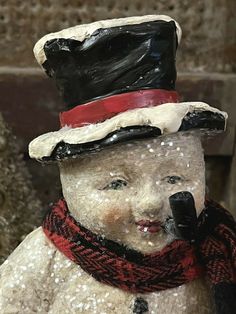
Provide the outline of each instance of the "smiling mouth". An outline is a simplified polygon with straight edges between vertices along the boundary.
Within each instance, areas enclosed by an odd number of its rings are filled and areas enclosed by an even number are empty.
[[[135,223],[137,226],[139,231],[146,233],[156,233],[162,230],[162,223],[159,221],[139,220],[141,221],[139,221]]]

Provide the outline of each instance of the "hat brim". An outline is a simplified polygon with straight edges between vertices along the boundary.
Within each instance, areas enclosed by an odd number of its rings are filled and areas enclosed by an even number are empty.
[[[38,137],[31,142],[29,146],[29,156],[43,162],[59,161],[65,159],[75,157],[82,154],[99,150],[111,145],[130,140],[157,136],[174,133],[180,131],[194,130],[198,129],[210,131],[224,131],[226,126],[227,114],[202,102],[184,102],[180,103],[167,103],[155,107],[135,109],[121,113],[111,118],[100,123],[87,125],[77,128],[64,127],[58,131],[44,134]]]

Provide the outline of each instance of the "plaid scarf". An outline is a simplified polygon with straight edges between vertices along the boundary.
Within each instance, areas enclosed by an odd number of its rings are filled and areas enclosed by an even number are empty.
[[[216,303],[217,313],[225,314],[236,313],[236,225],[231,215],[219,205],[211,201],[206,201],[206,206],[198,218],[198,238],[194,244],[181,240],[175,240],[160,251],[150,254],[143,254],[93,233],[84,227],[71,216],[64,200],[60,200],[52,208],[43,223],[43,229],[46,235],[61,252],[100,282],[134,293],[145,293],[163,290],[180,286],[197,278],[204,274],[211,282]]]

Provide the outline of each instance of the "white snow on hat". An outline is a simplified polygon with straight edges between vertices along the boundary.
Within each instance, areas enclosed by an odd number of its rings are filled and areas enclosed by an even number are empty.
[[[58,143],[62,142],[70,144],[81,144],[91,142],[105,138],[109,134],[123,127],[134,126],[140,125],[141,126],[150,126],[159,128],[163,135],[177,132],[183,120],[187,114],[194,111],[201,112],[208,111],[220,114],[224,116],[226,126],[227,114],[203,102],[183,102],[181,103],[167,103],[154,107],[135,109],[123,112],[115,116],[100,123],[92,124],[77,128],[65,127],[55,132],[50,132],[42,135],[34,139],[29,145],[29,151],[30,157],[40,160],[44,157],[49,157]]]
[[[50,40],[58,38],[71,39],[77,40],[81,42],[90,37],[96,30],[101,29],[121,26],[126,25],[132,25],[144,23],[152,21],[164,21],[168,22],[170,21],[174,21],[176,26],[176,31],[178,39],[178,43],[180,43],[182,33],[181,29],[179,25],[175,20],[168,16],[164,15],[147,15],[145,16],[141,16],[113,19],[98,21],[92,23],[79,25],[65,29],[61,31],[53,33],[48,34],[43,37],[35,44],[34,49],[34,53],[35,57],[40,65],[41,65],[46,61],[46,57],[43,49],[46,42]]]

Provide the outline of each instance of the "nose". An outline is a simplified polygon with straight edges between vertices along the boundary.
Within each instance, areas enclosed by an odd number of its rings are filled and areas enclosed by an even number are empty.
[[[161,193],[156,190],[155,188],[150,185],[145,185],[147,186],[142,186],[142,190],[138,194],[136,200],[135,212],[134,214],[136,219],[145,219],[155,220],[158,216],[160,211],[163,207],[163,199]]]

